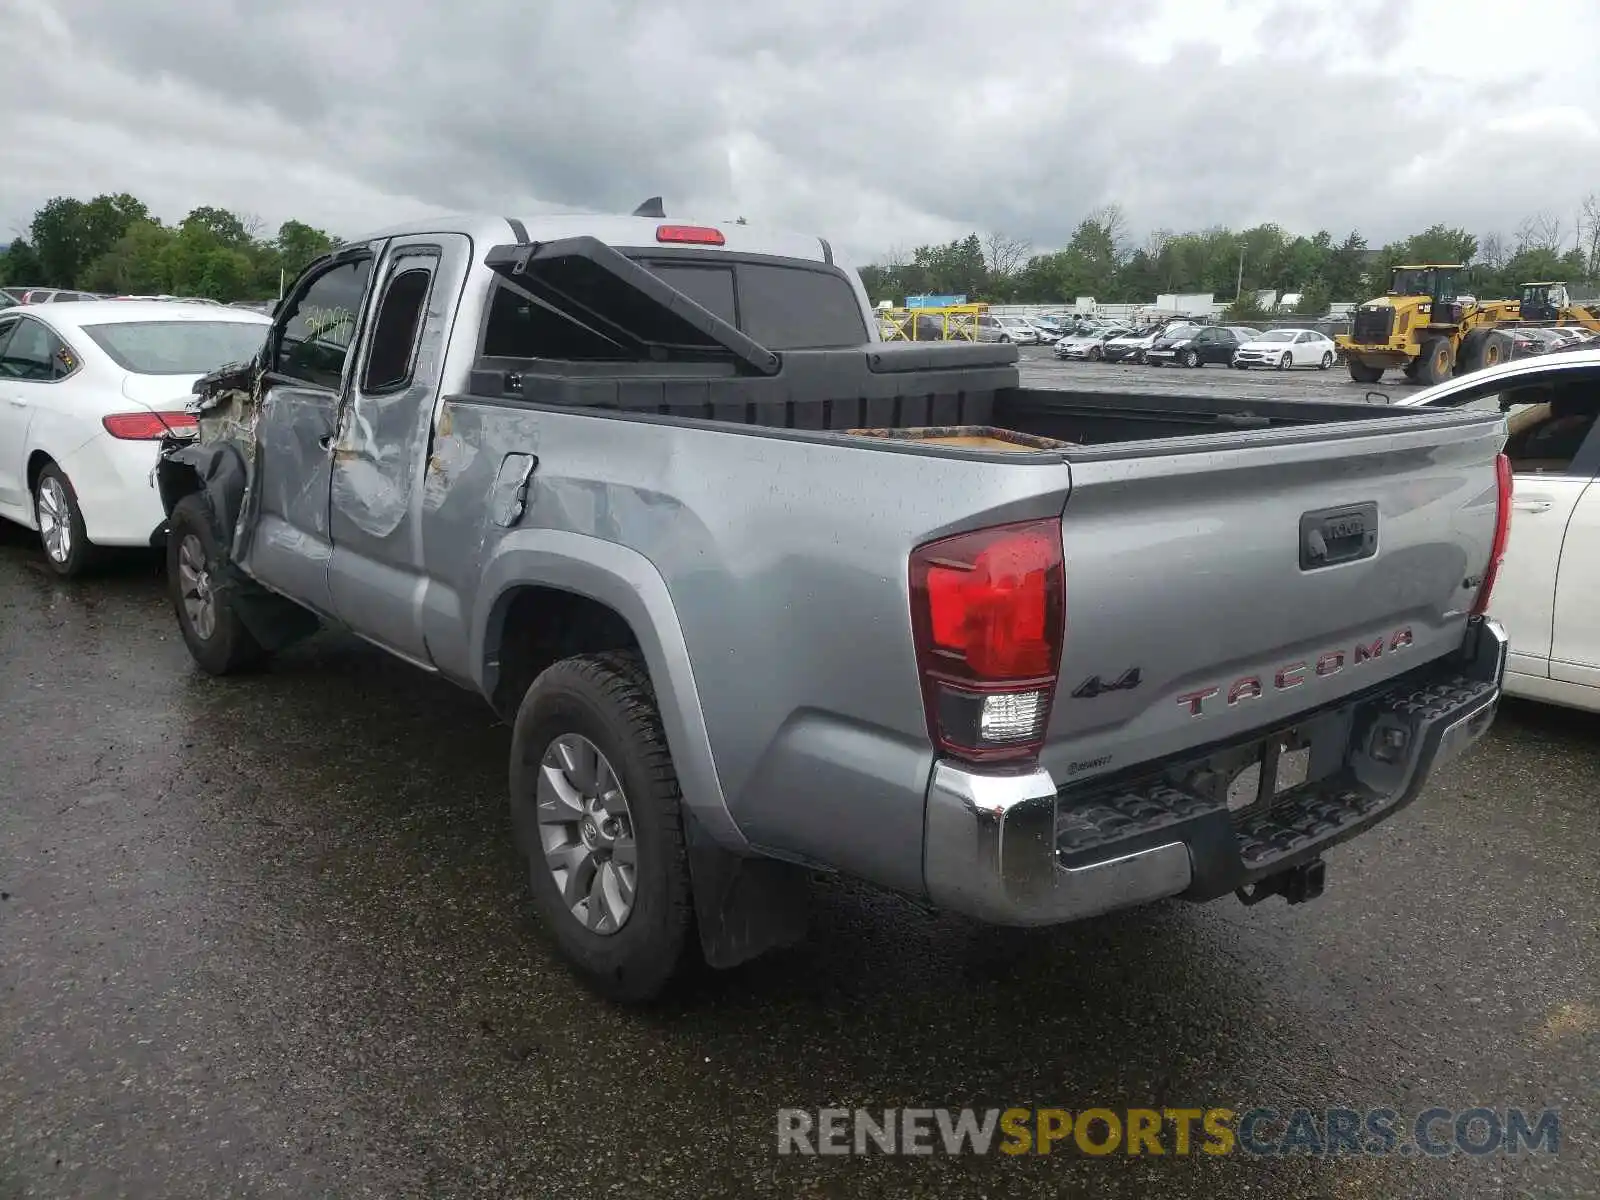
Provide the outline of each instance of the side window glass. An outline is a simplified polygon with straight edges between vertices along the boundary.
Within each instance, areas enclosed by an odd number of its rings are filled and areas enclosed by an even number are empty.
[[[1501,392],[1494,392],[1474,398],[1459,406],[1462,410],[1476,411],[1499,412]]]
[[[1536,388],[1519,388],[1504,394],[1499,398],[1512,401],[1507,423],[1509,434],[1504,448],[1515,473],[1522,474],[1565,474],[1590,434],[1600,411],[1600,399],[1589,385],[1579,382]]]
[[[277,347],[275,369],[286,376],[329,389],[338,389],[355,334],[356,324],[372,268],[371,257],[338,264],[315,277],[288,302],[281,325],[282,334]]]
[[[386,284],[372,329],[366,363],[361,382],[361,391],[368,395],[404,389],[412,380],[418,339],[437,260],[432,256],[412,254],[397,260]]]
[[[0,359],[3,359],[7,344],[16,327],[20,324],[19,320],[13,318],[8,320],[0,319]]]
[[[0,377],[33,381],[50,381],[68,373],[58,356],[65,348],[45,327],[36,321],[29,320],[20,323],[0,356]]]

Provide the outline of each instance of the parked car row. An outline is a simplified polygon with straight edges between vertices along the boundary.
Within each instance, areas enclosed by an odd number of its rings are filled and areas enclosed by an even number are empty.
[[[1306,366],[1329,369],[1336,359],[1336,347],[1327,336],[1315,330],[1293,329],[1263,331],[1241,326],[1210,326],[1187,322],[1174,322],[1152,329],[1129,329],[1117,326],[1087,330],[1062,337],[1054,346],[1057,358],[1113,362],[1129,361],[1151,365],[1176,365],[1193,368],[1211,364],[1229,365],[1239,370],[1261,365],[1283,370]]]
[[[1511,330],[1511,358],[1519,358],[1593,347],[1600,344],[1595,334],[1580,326],[1515,328]]]
[[[99,294],[81,290],[48,288],[22,288],[14,286],[0,289],[0,309],[28,305],[65,302],[83,302],[101,300],[136,301],[157,301],[194,303],[220,307],[224,306],[221,301],[203,297],[191,297],[168,294]],[[227,306],[248,308],[253,311],[270,312],[274,301],[239,301]]]
[[[0,308],[23,305],[73,301],[87,301],[105,298],[98,294],[80,290],[48,288],[23,288],[13,286],[6,289],[0,289]]]

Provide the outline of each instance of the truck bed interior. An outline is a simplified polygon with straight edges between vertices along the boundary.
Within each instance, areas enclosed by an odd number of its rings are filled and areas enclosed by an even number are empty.
[[[1415,420],[1415,409],[1398,412],[1383,405],[1041,389],[1021,387],[1014,344],[898,342],[772,352],[629,258],[589,238],[563,242],[496,247],[485,261],[500,275],[469,386],[470,397],[651,418],[718,422],[812,435],[871,436],[896,442],[935,442],[942,453],[980,454],[1024,451],[1103,456],[1139,442],[1191,438],[1199,450],[1216,442],[1200,436],[1296,427],[1315,437],[1314,427],[1366,419]]]

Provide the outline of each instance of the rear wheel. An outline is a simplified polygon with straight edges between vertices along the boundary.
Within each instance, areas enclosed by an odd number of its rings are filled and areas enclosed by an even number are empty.
[[[71,578],[82,574],[93,562],[96,550],[88,541],[81,511],[75,491],[64,473],[52,462],[41,469],[34,491],[35,519],[39,530],[47,564],[54,573],[64,578]]]
[[[1495,329],[1485,338],[1480,357],[1480,366],[1487,367],[1498,365],[1509,360],[1512,354],[1512,339],[1504,332]]]
[[[195,662],[210,675],[224,675],[256,665],[267,654],[239,618],[229,589],[217,587],[227,560],[212,527],[209,508],[200,494],[192,494],[181,499],[170,516],[167,543],[167,570],[168,588],[183,638]]]
[[[1325,371],[1329,370],[1333,365],[1335,358],[1334,354],[1330,351],[1324,353],[1319,363],[1319,369]]]
[[[1461,340],[1457,357],[1457,372],[1463,374],[1478,370],[1483,364],[1483,352],[1490,330],[1481,328],[1467,332]]]
[[[1352,380],[1363,383],[1375,383],[1381,380],[1384,370],[1381,366],[1371,366],[1352,356],[1347,362],[1348,371]]]
[[[567,658],[544,671],[528,690],[515,719],[511,758],[511,809],[517,844],[526,858],[533,903],[565,958],[588,984],[612,999],[642,1003],[660,994],[690,959],[694,948],[691,889],[680,809],[680,791],[648,676],[636,654],[608,653]]]
[[[1451,347],[1447,338],[1437,337],[1429,339],[1423,346],[1416,373],[1417,381],[1427,387],[1450,379],[1453,365],[1453,356]]]

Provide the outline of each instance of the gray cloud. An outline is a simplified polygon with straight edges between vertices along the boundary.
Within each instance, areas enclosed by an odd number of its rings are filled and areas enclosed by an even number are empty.
[[[1045,246],[1062,244],[1087,209],[1118,200],[1136,230],[1275,221],[1294,229],[1361,230],[1377,242],[1437,221],[1509,232],[1526,213],[1550,209],[1570,220],[1580,196],[1600,185],[1599,89],[1585,60],[1600,28],[1600,9],[1562,4],[1557,38],[1534,15],[1511,22],[1502,7],[1434,3],[1182,3],[973,5],[969,0],[867,6],[836,0],[774,1],[744,12],[716,0],[609,0],[527,5],[505,0],[458,0],[442,7],[411,0],[143,0],[8,0],[0,9],[0,42],[12,48],[0,152],[0,225],[9,234],[49,195],[132,190],[170,219],[203,202],[260,214],[270,225],[294,215],[347,233],[430,210],[622,209],[662,192],[672,212],[748,218],[823,232],[860,254],[976,230],[1002,229]]]

